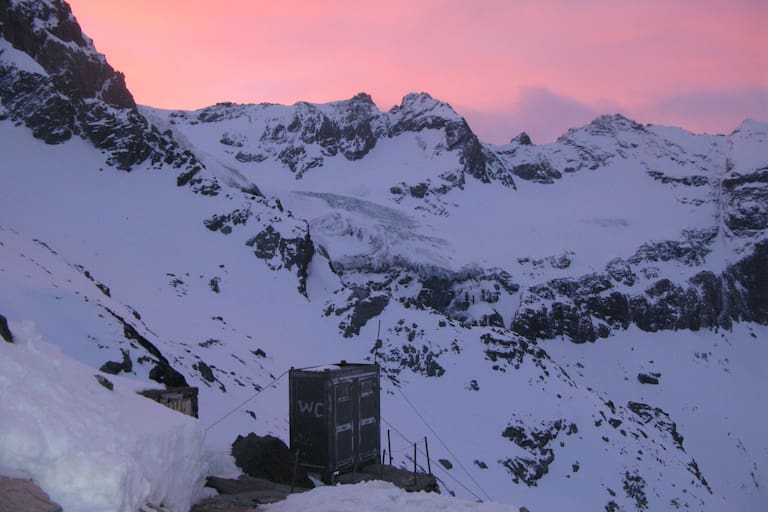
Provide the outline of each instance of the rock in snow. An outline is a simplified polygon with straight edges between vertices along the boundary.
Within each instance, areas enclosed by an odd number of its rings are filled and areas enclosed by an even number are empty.
[[[2,505],[1,511],[6,512],[63,512],[60,506],[50,501],[46,493],[29,480],[10,478],[0,476],[0,502]]]
[[[0,336],[4,340],[9,343],[13,343],[13,335],[9,329],[6,317],[0,314]]]
[[[261,478],[277,483],[291,485],[293,480],[295,457],[283,441],[273,436],[261,436],[251,433],[246,436],[238,436],[232,445],[232,455],[235,459],[235,463],[242,469],[244,473],[252,477]],[[314,488],[313,484],[304,468],[298,467],[296,471],[295,485],[304,488]]]

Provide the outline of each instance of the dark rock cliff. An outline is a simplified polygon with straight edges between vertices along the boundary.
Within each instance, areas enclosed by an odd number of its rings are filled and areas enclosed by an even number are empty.
[[[513,319],[511,330],[530,339],[549,339],[566,336],[576,343],[581,343],[607,337],[614,331],[627,329],[631,323],[646,331],[717,328],[730,328],[733,321],[750,321],[768,324],[768,239],[755,244],[754,252],[718,274],[709,270],[701,270],[685,281],[677,282],[665,277],[653,280],[648,285],[634,289],[635,277],[628,265],[624,272],[618,272],[616,262],[612,262],[604,273],[589,274],[578,279],[555,279],[529,289]],[[697,249],[692,249],[680,257],[687,258]],[[632,288],[627,290],[628,282]]]
[[[42,1],[17,1],[11,7],[9,0],[0,0],[0,20],[2,36],[16,48],[28,54],[46,70],[56,88],[74,101],[97,98],[115,107],[134,109],[136,105],[125,84],[124,75],[114,70],[102,55],[95,51],[92,41],[83,34],[67,3],[56,0]]]
[[[83,34],[67,3],[59,0],[22,0],[12,3],[8,0],[0,0],[0,35],[15,49],[26,54],[44,70],[44,74],[21,69],[0,56],[0,100],[12,120],[26,125],[34,135],[49,144],[59,144],[77,135],[85,138],[105,152],[107,163],[123,170],[129,170],[136,165],[149,161],[154,166],[167,164],[194,175],[203,167],[191,153],[180,148],[168,134],[162,133],[139,113],[133,98],[125,83],[124,75],[114,70],[103,55],[97,52],[91,40]]]

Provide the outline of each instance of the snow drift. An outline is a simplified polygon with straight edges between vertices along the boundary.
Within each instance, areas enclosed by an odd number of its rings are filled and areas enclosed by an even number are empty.
[[[31,323],[11,324],[16,343],[0,345],[0,475],[29,476],[68,512],[132,512],[149,503],[176,512],[187,512],[206,475],[202,452],[202,431],[196,420],[166,408],[136,394],[140,384],[114,376],[108,376],[114,387],[112,391],[99,384],[95,376],[98,372],[64,355],[54,346],[45,342],[35,332]]]
[[[518,512],[518,507],[506,504],[488,503],[476,503],[451,497],[427,493],[408,493],[387,482],[374,481],[353,485],[343,485],[331,487],[321,487],[305,493],[291,495],[285,501],[266,506],[267,512],[292,512],[298,510],[312,510],[316,512],[358,512],[362,510],[373,512],[383,512],[407,510],[417,510],[423,512],[453,511],[458,512]]]

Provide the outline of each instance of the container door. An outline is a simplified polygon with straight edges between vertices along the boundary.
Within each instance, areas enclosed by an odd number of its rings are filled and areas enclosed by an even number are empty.
[[[324,389],[323,383],[315,379],[296,379],[290,382],[291,390],[290,433],[291,449],[299,452],[299,459],[302,465],[309,467],[324,468],[328,463],[328,444]]]
[[[377,462],[379,458],[380,446],[380,417],[379,394],[376,388],[377,384],[377,380],[376,376],[362,377],[359,382],[360,389],[359,398],[359,422],[358,426],[359,434],[359,462],[373,461]]]
[[[353,420],[354,416],[352,395],[351,382],[339,382],[334,387],[334,392],[335,432],[336,468],[338,469],[350,466],[354,463],[354,439]]]

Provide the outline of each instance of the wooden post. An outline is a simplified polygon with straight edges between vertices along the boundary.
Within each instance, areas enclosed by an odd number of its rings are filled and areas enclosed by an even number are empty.
[[[413,448],[414,452],[413,462],[414,460],[414,486],[418,486],[417,473],[417,445],[415,442]]]
[[[430,476],[432,475],[431,468],[431,463],[429,454],[428,441],[427,437],[426,436],[424,437],[426,453],[428,467],[428,471]]]
[[[389,428],[387,431],[388,445],[389,460],[389,464],[391,467],[393,462],[392,458],[391,439],[391,434]]]

